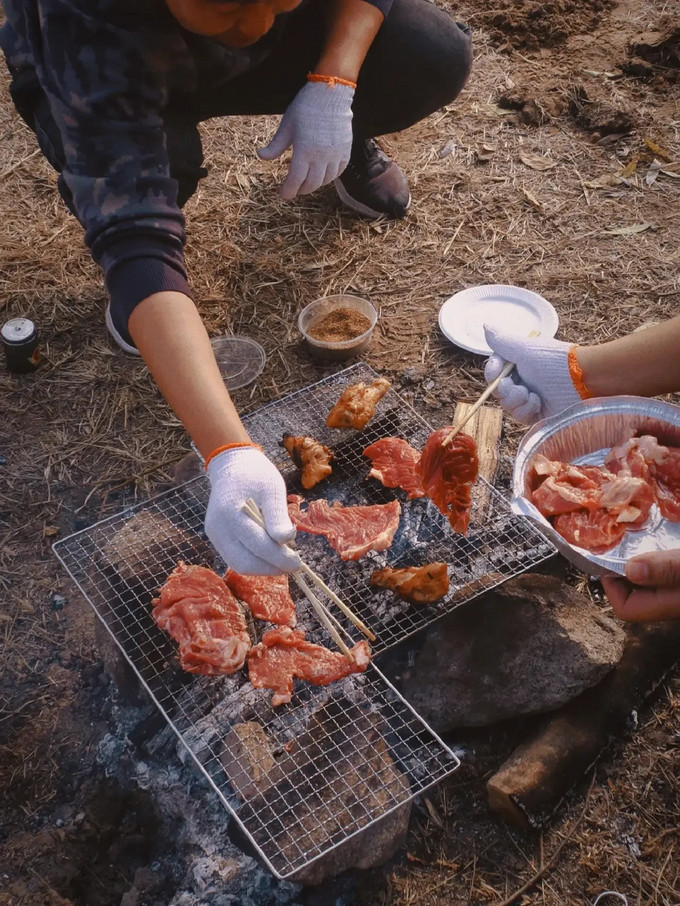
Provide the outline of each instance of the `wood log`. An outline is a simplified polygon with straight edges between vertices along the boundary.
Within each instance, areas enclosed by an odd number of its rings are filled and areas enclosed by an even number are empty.
[[[479,462],[479,473],[489,484],[493,485],[499,462],[499,445],[502,429],[502,420],[503,414],[500,408],[489,406],[482,406],[470,419],[462,430],[475,440],[477,447]],[[489,490],[484,486],[478,484],[475,494],[479,514],[486,514],[489,500]],[[456,405],[453,421],[454,425],[459,424],[474,406],[469,403],[460,402]]]
[[[612,739],[635,726],[637,710],[680,658],[680,620],[654,624],[637,624],[629,626],[623,655],[617,667],[601,682],[546,718],[516,750],[486,784],[490,808],[510,823],[522,827],[540,827],[550,818],[564,797],[595,762]]]

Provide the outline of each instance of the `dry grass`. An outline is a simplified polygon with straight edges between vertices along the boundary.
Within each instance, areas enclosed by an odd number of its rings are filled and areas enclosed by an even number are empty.
[[[310,363],[300,346],[294,322],[299,308],[323,293],[349,291],[367,295],[380,309],[380,328],[366,361],[397,381],[408,371],[403,393],[435,424],[447,423],[457,399],[474,399],[484,386],[481,361],[449,346],[437,330],[436,315],[442,301],[463,286],[502,281],[531,287],[551,300],[560,314],[560,336],[584,343],[604,340],[677,313],[680,300],[678,226],[680,180],[662,174],[651,186],[645,182],[652,140],[680,161],[680,114],[677,86],[660,79],[646,83],[607,76],[625,57],[627,40],[673,13],[674,0],[622,0],[593,37],[584,29],[562,48],[534,53],[509,49],[499,54],[483,30],[477,34],[475,74],[459,102],[385,144],[409,173],[415,203],[404,223],[364,223],[339,208],[331,189],[288,204],[275,194],[285,166],[261,163],[253,152],[272,132],[267,118],[206,123],[202,130],[209,177],[186,208],[189,238],[187,260],[202,314],[211,333],[241,332],[260,340],[268,353],[267,367],[257,384],[235,394],[243,413],[320,377],[329,370]],[[108,339],[103,322],[105,299],[98,272],[83,246],[81,231],[55,194],[55,177],[36,151],[34,138],[12,112],[5,76],[0,84],[0,307],[3,318],[26,314],[38,323],[47,363],[31,378],[0,374],[0,453],[6,458],[0,488],[0,727],[12,733],[0,749],[9,830],[25,831],[30,816],[47,814],[64,782],[62,752],[86,751],[93,731],[82,708],[64,730],[67,691],[94,658],[88,621],[49,549],[55,537],[113,512],[168,480],[174,462],[188,450],[188,440],[141,365],[121,355]],[[549,861],[571,828],[574,832],[555,864],[517,903],[540,904],[590,903],[601,889],[623,890],[632,904],[679,904],[680,687],[676,676],[645,715],[633,740],[617,746],[599,771],[581,820],[581,795],[541,837],[513,834],[487,816],[482,777],[500,758],[496,750],[430,796],[431,808],[421,805],[412,829],[408,860],[381,879],[371,901],[398,906],[502,902]],[[568,107],[578,85],[605,109],[629,113],[636,127],[628,137],[596,143],[576,125]],[[519,93],[555,115],[536,127],[496,103],[505,92]],[[609,188],[588,187],[605,174],[615,174],[637,156],[637,170],[624,182]],[[64,611],[53,610],[53,592],[65,592],[70,602]],[[647,230],[627,237],[611,231],[646,222]],[[479,9],[469,3],[456,16],[481,21]],[[551,165],[540,171],[523,162],[538,156]],[[521,432],[508,424],[508,450]]]

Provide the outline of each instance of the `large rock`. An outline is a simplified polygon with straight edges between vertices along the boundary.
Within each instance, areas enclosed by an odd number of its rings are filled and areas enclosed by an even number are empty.
[[[618,623],[601,614],[588,597],[554,577],[530,574],[509,581],[499,588],[459,608],[441,620],[428,631],[413,668],[404,678],[403,693],[415,708],[439,733],[461,727],[481,726],[518,716],[553,710],[599,682],[618,662],[623,652],[624,633]]]

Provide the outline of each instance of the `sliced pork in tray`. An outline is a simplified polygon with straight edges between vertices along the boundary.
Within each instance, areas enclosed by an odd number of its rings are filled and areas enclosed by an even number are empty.
[[[305,499],[298,495],[288,495],[288,507],[291,520],[299,531],[325,536],[332,548],[338,552],[343,560],[356,560],[370,551],[384,551],[390,547],[399,524],[401,513],[401,504],[395,500],[387,504],[363,506],[344,506],[338,503],[331,505],[325,499],[310,501],[306,510],[300,509]]]
[[[326,422],[327,427],[363,430],[374,415],[378,403],[387,392],[392,384],[386,378],[379,378],[369,385],[361,382],[347,388],[329,414]]]
[[[260,576],[242,575],[232,569],[228,569],[225,575],[225,581],[230,590],[242,601],[246,603],[256,618],[291,627],[296,626],[296,614],[295,603],[291,596],[289,588],[289,579],[287,575],[271,576]]]
[[[370,661],[371,651],[367,642],[361,641],[351,649],[351,657],[307,641],[304,632],[285,627],[265,632],[261,643],[252,648],[248,657],[249,678],[254,687],[273,689],[272,707],[291,702],[295,676],[316,685],[328,685],[353,673],[365,672]]]
[[[442,598],[447,594],[450,584],[447,564],[443,562],[433,562],[419,567],[397,568],[386,567],[373,572],[371,576],[371,584],[380,587],[391,589],[401,597],[414,603],[425,604],[434,603]]]
[[[181,561],[160,589],[160,597],[153,600],[152,616],[158,625],[172,636],[179,644],[179,657],[182,668],[188,672],[209,675],[232,674],[243,667],[251,643],[242,609],[223,579],[213,571],[202,566],[188,565]]]

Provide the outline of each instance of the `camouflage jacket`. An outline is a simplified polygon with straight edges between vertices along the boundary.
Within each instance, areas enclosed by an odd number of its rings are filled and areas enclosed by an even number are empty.
[[[277,24],[260,42],[242,49],[229,48],[209,38],[200,38],[181,29],[163,0],[2,0],[7,20],[0,30],[0,43],[13,73],[30,68],[36,75],[62,139],[64,152],[63,176],[93,256],[103,269],[113,311],[123,311],[116,324],[123,328],[135,304],[157,291],[172,289],[190,294],[184,262],[185,223],[177,201],[177,183],[171,178],[162,113],[169,107],[188,105],[204,83],[214,85],[256,65],[279,38]],[[367,0],[386,12],[392,0]]]

